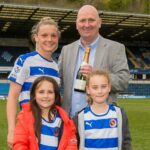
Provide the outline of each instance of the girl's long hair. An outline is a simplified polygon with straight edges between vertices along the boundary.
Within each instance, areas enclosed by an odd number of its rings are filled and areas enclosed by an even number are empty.
[[[59,91],[59,87],[56,81],[51,77],[45,76],[41,76],[37,78],[33,83],[30,90],[30,100],[31,110],[33,114],[34,118],[34,128],[35,134],[38,140],[38,144],[40,144],[41,138],[41,129],[42,121],[41,110],[36,101],[35,97],[35,93],[38,86],[40,86],[39,84],[43,82],[43,81],[47,81],[51,83],[52,83],[54,89],[55,97],[55,101],[53,105],[51,107],[48,114],[49,122],[52,118],[52,115],[51,114],[55,112],[55,105],[59,105],[60,107],[61,99],[60,93]]]

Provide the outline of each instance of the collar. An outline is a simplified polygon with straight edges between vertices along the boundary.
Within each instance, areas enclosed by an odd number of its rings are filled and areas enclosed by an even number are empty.
[[[100,39],[100,35],[98,35],[98,37],[94,40],[96,41],[94,41],[89,45],[87,46],[90,47],[92,49],[93,49],[97,46],[97,42],[98,43]],[[80,37],[79,41],[78,45],[79,43],[79,48],[84,49],[85,49],[83,46],[82,41],[81,43],[81,39]]]

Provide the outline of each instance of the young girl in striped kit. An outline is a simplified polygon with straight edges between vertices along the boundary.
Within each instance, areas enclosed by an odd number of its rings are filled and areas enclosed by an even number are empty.
[[[79,149],[82,150],[130,150],[131,148],[131,139],[129,130],[127,117],[125,113],[122,108],[107,103],[107,99],[110,91],[111,89],[111,83],[109,75],[106,71],[100,71],[96,70],[91,73],[87,78],[86,87],[87,96],[87,100],[89,105],[82,110],[76,115],[75,120],[78,130],[80,142],[79,143]]]
[[[30,104],[25,102],[22,106],[22,110],[18,115],[18,119],[15,130],[13,146],[13,150],[49,150],[77,150],[76,130],[73,122],[68,116],[66,112],[59,106],[60,104],[60,97],[59,88],[57,82],[51,77],[46,76],[43,76],[39,77],[34,81],[30,91]]]

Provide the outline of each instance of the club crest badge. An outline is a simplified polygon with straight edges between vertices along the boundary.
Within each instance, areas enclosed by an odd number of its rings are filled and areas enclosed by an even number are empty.
[[[117,123],[115,119],[111,119],[109,122],[110,127],[113,128],[117,126]]]
[[[54,131],[54,136],[57,137],[58,137],[60,130],[60,128],[56,127]]]

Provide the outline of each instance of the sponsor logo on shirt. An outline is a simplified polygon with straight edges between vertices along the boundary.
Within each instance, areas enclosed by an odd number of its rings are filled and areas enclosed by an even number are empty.
[[[43,74],[44,74],[44,68],[38,68],[39,71]]]
[[[16,66],[15,66],[11,74],[11,77],[16,78],[18,73],[20,72],[21,68],[22,67]]]
[[[20,63],[23,64],[24,60],[21,58],[19,58]]]
[[[14,73],[19,73],[20,71],[20,67],[19,66],[15,66],[14,71],[16,72]]]
[[[86,125],[90,126],[92,129],[92,122],[86,122]]]

